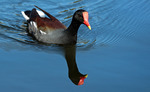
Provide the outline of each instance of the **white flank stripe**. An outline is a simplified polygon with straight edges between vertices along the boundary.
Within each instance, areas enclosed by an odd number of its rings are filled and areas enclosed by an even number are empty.
[[[34,27],[37,29],[37,27],[36,22],[32,22]]]
[[[23,16],[26,20],[29,20],[29,17],[23,12],[25,11],[21,11],[21,12]]]
[[[36,22],[32,21],[30,21],[30,25],[36,29],[37,30],[38,29],[37,26]]]
[[[30,25],[33,26],[33,22],[31,21],[30,20]]]
[[[40,32],[42,34],[46,34],[46,32],[43,32],[41,29]]]

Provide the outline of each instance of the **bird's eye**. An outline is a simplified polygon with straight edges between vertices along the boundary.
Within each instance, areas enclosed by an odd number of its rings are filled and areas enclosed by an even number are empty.
[[[82,15],[78,14],[79,18],[82,18]]]

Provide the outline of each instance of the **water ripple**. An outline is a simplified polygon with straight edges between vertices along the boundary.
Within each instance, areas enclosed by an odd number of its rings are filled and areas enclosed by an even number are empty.
[[[145,26],[143,24],[147,25],[150,23],[146,22],[150,19],[149,14],[150,16],[150,9],[149,4],[150,6],[150,1],[148,0],[126,0],[122,1],[118,0],[98,0],[94,2],[91,0],[72,0],[74,1],[67,0],[66,3],[61,2],[61,0],[55,1],[45,1],[48,3],[44,3],[40,1],[36,1],[34,4],[33,1],[28,1],[28,2],[23,0],[22,2],[19,1],[13,2],[11,6],[5,6],[2,4],[6,2],[4,2],[0,1],[1,4],[0,9],[1,16],[0,21],[0,35],[6,39],[15,39],[19,40],[23,42],[29,41],[30,42],[35,41],[28,36],[27,37],[26,30],[26,26],[23,24],[24,20],[20,12],[21,11],[27,8],[28,9],[32,9],[35,4],[49,12],[56,17],[61,21],[67,26],[70,24],[73,13],[78,9],[82,8],[88,11],[89,13],[89,21],[91,25],[93,31],[89,31],[86,27],[82,25],[79,30],[80,30],[78,34],[78,47],[85,48],[87,47],[98,46],[102,44],[116,44],[123,40],[128,39],[136,39],[137,33],[139,34],[143,31],[140,30],[145,30],[143,26]],[[8,10],[7,12],[4,10]]]
[[[123,1],[125,2],[120,1],[116,1],[112,0],[112,1],[106,3],[106,2],[102,0],[100,1],[93,4],[95,4],[93,8],[91,9],[94,14],[92,19],[92,23],[97,31],[95,36],[96,36],[97,41],[95,42],[99,43],[114,44],[115,44],[120,41],[124,39],[128,39],[134,36],[136,36],[135,35],[141,27],[140,27],[142,22],[143,23],[145,22],[145,18],[149,14],[150,14],[148,5],[149,5],[149,2],[147,0],[137,1]],[[144,17],[140,17],[143,16],[143,14],[146,16]],[[98,11],[100,12],[97,12]]]

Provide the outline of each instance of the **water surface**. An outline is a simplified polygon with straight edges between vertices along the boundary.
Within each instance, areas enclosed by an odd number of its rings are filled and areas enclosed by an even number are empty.
[[[150,92],[150,75],[149,71],[150,59],[149,55],[150,53],[150,25],[150,0],[95,0],[97,1],[87,0],[48,0],[42,1],[44,0],[12,0],[14,1],[6,0],[1,0],[0,3],[0,67],[0,92],[50,92],[48,91],[64,92],[68,91],[75,92],[79,91],[80,92],[124,92]],[[61,47],[53,45],[46,45],[40,44],[31,37],[27,35],[26,30],[26,26],[25,21],[20,12],[20,11],[25,10],[29,10],[35,7],[33,6],[36,5],[50,13],[59,19],[63,23],[67,26],[70,24],[72,15],[77,9],[86,9],[89,13],[89,21],[93,30],[91,32],[86,26],[82,25],[78,32],[78,39],[76,55],[76,61],[78,68],[81,73],[89,75],[85,82],[83,86],[77,86],[72,83],[68,77],[68,69],[66,61]]]

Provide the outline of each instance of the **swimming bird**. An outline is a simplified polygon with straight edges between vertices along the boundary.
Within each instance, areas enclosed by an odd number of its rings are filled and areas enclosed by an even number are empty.
[[[85,24],[91,31],[91,27],[88,20],[88,12],[82,9],[77,10],[73,15],[71,23],[68,28],[57,19],[53,16],[42,9],[36,6],[34,7],[37,7],[32,9],[32,10],[23,11],[21,12],[23,16],[27,21],[28,27],[28,33],[32,35],[36,40],[43,43],[52,44],[76,44],[77,40],[77,36],[78,30],[81,24]],[[38,8],[39,10],[35,9]]]
[[[73,83],[77,85],[81,85],[84,83],[84,79],[86,79],[88,75],[86,74],[84,75],[80,73],[76,64],[75,54],[76,52],[76,48],[74,44],[76,44],[77,40],[77,33],[79,28],[81,24],[85,24],[91,31],[91,27],[88,21],[88,12],[82,9],[77,10],[73,15],[71,23],[68,28],[57,19],[53,16],[42,9],[36,6],[35,6],[36,8],[31,9],[33,10],[29,10],[23,11],[21,12],[23,16],[26,20],[28,25],[28,33],[32,35],[36,40],[43,43],[51,44],[55,44],[66,45],[64,46],[65,50],[65,56],[67,63],[68,67],[68,71],[69,77]],[[35,9],[38,8],[39,10]],[[68,46],[69,44],[69,48]]]

